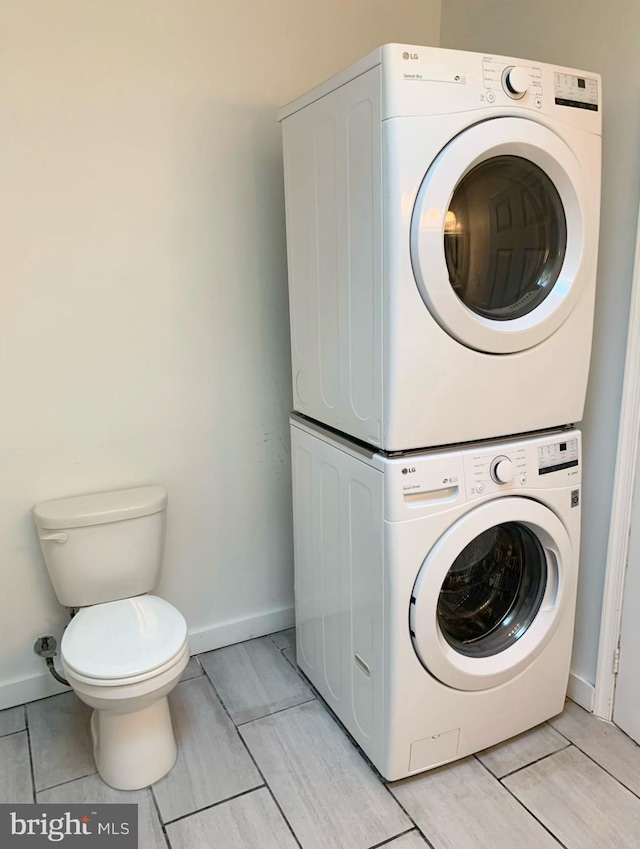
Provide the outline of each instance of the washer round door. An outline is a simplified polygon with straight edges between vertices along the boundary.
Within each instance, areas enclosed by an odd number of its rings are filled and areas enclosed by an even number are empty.
[[[557,628],[568,598],[567,588],[574,584],[572,546],[564,525],[552,511],[538,502],[526,498],[507,496],[478,506],[462,517],[440,538],[423,563],[414,586],[410,606],[410,629],[415,651],[424,667],[447,686],[462,690],[481,690],[497,686],[511,679],[533,661],[548,643]]]
[[[525,350],[548,338],[566,320],[580,296],[583,287],[581,263],[585,239],[597,239],[598,234],[584,231],[593,222],[586,209],[587,195],[584,172],[568,145],[551,130],[528,119],[503,117],[488,120],[464,130],[447,144],[429,167],[417,194],[411,221],[411,258],[416,283],[427,308],[445,331],[463,345],[486,353],[503,354]]]

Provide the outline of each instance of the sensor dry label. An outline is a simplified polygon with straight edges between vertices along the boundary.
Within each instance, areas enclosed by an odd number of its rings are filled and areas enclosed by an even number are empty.
[[[55,846],[106,849],[138,849],[138,806],[134,804],[90,804],[86,805],[32,804],[0,804],[0,847],[11,849],[37,849]]]

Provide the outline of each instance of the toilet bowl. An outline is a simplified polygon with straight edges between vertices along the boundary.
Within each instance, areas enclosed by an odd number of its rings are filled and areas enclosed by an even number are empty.
[[[184,617],[169,602],[149,592],[156,585],[162,561],[167,497],[164,488],[155,486],[63,499],[38,505],[33,511],[45,562],[60,603],[78,609],[62,636],[60,655],[66,678],[78,697],[92,709],[91,730],[96,767],[104,782],[119,790],[141,789],[159,780],[172,768],[178,754],[167,697],[178,682],[189,659],[188,632]]]
[[[105,782],[116,789],[130,790],[148,786],[163,777],[176,761],[177,749],[166,696],[177,684],[189,660],[186,621],[176,609],[161,598],[151,595],[143,595],[134,598],[105,603],[80,610],[64,633],[61,645],[61,660],[68,681],[80,699],[95,710],[90,720],[96,768]]]

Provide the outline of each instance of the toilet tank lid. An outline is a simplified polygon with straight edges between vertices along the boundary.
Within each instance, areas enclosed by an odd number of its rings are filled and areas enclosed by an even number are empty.
[[[34,522],[40,529],[57,529],[81,527],[101,524],[150,515],[165,509],[167,502],[167,494],[164,487],[155,485],[115,491],[84,495],[44,502],[34,507]]]

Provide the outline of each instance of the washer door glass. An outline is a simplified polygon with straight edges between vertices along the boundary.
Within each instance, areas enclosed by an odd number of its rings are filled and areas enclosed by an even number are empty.
[[[503,155],[485,160],[468,172],[455,188],[445,220],[444,251],[450,282],[456,294],[465,305],[478,314],[494,320],[503,321],[522,317],[538,307],[551,291],[559,276],[566,252],[567,230],[565,212],[557,189],[546,173],[534,163],[519,156]]]
[[[534,533],[522,524],[510,522],[489,528],[473,539],[459,554],[444,579],[437,603],[437,620],[442,634],[451,647],[460,654],[471,657],[488,657],[503,651],[517,641],[527,630],[536,616],[543,598],[547,581],[547,566],[543,549]]]
[[[497,497],[464,512],[430,547],[415,579],[409,603],[409,633],[418,658],[425,669],[444,684],[459,690],[483,690],[505,684],[540,657],[556,633],[564,612],[575,600],[576,575],[572,542],[563,523],[553,510],[532,498],[510,495]],[[554,650],[568,656],[570,641],[564,633]]]

